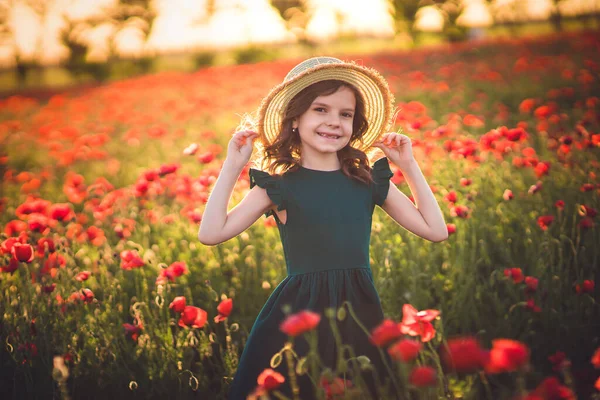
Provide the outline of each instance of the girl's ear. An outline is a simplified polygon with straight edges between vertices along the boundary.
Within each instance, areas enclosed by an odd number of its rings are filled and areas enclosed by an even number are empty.
[[[296,119],[295,118],[292,122],[292,128],[294,129],[298,128],[298,124]]]

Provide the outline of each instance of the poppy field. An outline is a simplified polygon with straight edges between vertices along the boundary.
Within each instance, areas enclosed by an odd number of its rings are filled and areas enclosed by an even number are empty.
[[[263,217],[239,236],[216,246],[205,246],[196,239],[203,209],[224,160],[228,142],[240,122],[240,116],[257,108],[262,97],[300,61],[295,59],[245,65],[210,67],[192,73],[164,72],[56,94],[47,99],[19,96],[0,99],[0,364],[0,397],[8,399],[129,398],[224,399],[253,321],[270,294],[286,275],[284,254],[275,220]],[[374,344],[391,356],[395,381],[381,387],[381,398],[422,399],[600,399],[600,229],[600,33],[591,31],[529,38],[457,43],[405,52],[392,52],[352,58],[381,72],[396,96],[395,127],[411,138],[415,157],[443,211],[449,234],[448,240],[434,244],[407,232],[377,207],[372,221],[371,268],[387,319],[369,334]],[[320,399],[362,399],[363,384],[345,379],[345,368],[369,368],[369,359],[343,360],[339,369],[315,369],[313,360],[292,352],[294,341],[309,340],[316,325],[353,317],[350,305],[322,315],[306,311],[288,316],[281,327],[291,340],[258,377],[254,398],[290,398],[277,390],[283,382],[293,382],[295,377],[280,374],[275,367],[284,362],[298,375],[309,374]],[[248,164],[240,176],[229,206],[230,210],[249,190]],[[399,169],[391,163],[393,183],[410,198],[410,191]]]

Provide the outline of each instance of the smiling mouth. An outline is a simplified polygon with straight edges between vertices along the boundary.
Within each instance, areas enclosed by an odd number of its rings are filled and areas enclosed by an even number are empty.
[[[318,135],[325,138],[333,140],[336,140],[340,138],[342,136],[336,135],[330,135],[322,133],[317,132]]]

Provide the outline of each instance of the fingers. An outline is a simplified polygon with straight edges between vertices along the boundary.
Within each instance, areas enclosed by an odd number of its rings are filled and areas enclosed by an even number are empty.
[[[248,130],[242,130],[244,131],[239,131],[234,133],[232,138],[233,140],[238,146],[245,145],[248,138],[252,141],[258,137],[259,136],[256,132]]]

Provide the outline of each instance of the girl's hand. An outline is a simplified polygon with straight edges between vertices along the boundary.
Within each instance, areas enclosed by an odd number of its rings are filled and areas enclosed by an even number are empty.
[[[403,134],[393,132],[389,132],[382,135],[372,146],[381,149],[391,162],[400,168],[407,166],[415,161],[412,149],[412,144],[410,138]]]
[[[252,154],[253,148],[253,141],[258,137],[258,133],[248,130],[240,131],[233,134],[233,136],[228,145],[226,161],[231,163],[238,168],[243,168],[248,162]]]

